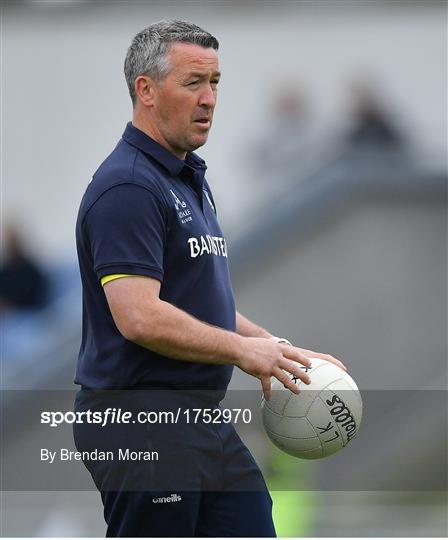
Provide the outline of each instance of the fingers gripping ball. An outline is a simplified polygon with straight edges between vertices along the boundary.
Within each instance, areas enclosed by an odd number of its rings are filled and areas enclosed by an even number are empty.
[[[277,379],[272,378],[272,395],[269,401],[262,400],[262,410],[263,422],[267,435],[274,444],[288,454],[305,459],[316,459],[332,455],[346,446],[358,433],[362,417],[362,399],[356,384],[348,374],[337,366],[322,359],[311,358],[311,367],[300,366],[310,375],[311,385],[305,385],[295,377],[291,377],[301,390],[298,396],[282,385]]]

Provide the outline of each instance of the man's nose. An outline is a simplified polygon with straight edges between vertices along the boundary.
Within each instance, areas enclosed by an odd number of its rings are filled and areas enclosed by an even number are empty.
[[[212,108],[215,106],[216,102],[216,95],[214,90],[210,85],[206,85],[201,93],[199,101],[199,105],[203,107]]]

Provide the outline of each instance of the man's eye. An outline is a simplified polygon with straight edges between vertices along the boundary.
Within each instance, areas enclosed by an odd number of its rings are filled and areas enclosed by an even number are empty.
[[[190,86],[193,85],[198,84],[199,81],[197,80],[193,80],[195,81],[191,81],[186,85]]]

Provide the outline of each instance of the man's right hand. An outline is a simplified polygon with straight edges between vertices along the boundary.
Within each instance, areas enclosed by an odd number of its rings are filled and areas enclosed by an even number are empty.
[[[271,394],[271,377],[276,377],[283,385],[297,395],[300,391],[294,381],[287,375],[289,373],[306,384],[310,384],[310,377],[302,370],[298,364],[308,367],[311,367],[311,360],[306,356],[297,348],[293,346],[276,342],[267,338],[259,338],[247,337],[242,339],[242,348],[240,357],[236,364],[241,369],[247,373],[260,379],[265,399],[269,401]]]
[[[292,374],[306,384],[311,383],[308,375],[300,368],[300,364],[307,367],[311,365],[307,352],[291,345],[276,342],[269,338],[244,337],[232,332],[203,323],[175,306],[159,298],[160,282],[152,278],[139,276],[119,278],[106,284],[104,290],[115,323],[121,334],[128,340],[159,354],[179,360],[221,365],[232,363],[247,373],[260,379],[265,397],[268,401],[271,394],[271,377],[275,377],[287,388],[296,394],[300,390],[288,374]]]

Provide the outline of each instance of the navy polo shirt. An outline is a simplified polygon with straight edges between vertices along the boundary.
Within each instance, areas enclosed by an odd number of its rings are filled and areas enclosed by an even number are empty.
[[[206,163],[194,153],[188,153],[183,162],[144,133],[129,123],[116,147],[95,173],[82,199],[76,226],[77,249],[83,288],[83,312],[82,339],[75,382],[85,387],[102,389],[141,386],[183,389],[220,389],[223,397],[232,373],[232,365],[214,365],[169,359],[125,339],[115,326],[100,279],[112,274],[133,274],[151,277],[161,281],[160,298],[204,322],[232,331],[236,329],[234,298],[229,275],[227,246],[217,219],[214,200],[205,176]]]

